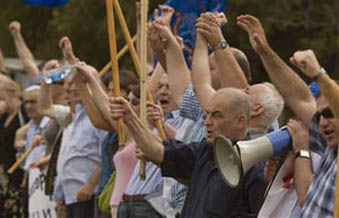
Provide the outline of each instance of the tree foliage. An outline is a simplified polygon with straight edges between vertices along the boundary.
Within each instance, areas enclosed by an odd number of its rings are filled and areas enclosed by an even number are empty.
[[[259,1],[241,0],[229,0],[226,13],[229,21],[224,31],[229,43],[243,50],[249,57],[255,81],[267,80],[266,74],[257,56],[250,47],[246,33],[236,25],[236,16],[243,14],[251,14],[257,16],[262,22],[267,33],[269,42],[282,58],[287,61],[294,51],[311,48],[315,51],[322,65],[334,76],[338,78],[335,73],[339,73],[339,0],[324,0],[320,1],[306,0],[263,0]],[[109,47],[107,30],[105,0],[71,0],[62,7],[51,8],[41,7],[35,7],[23,4],[20,0],[12,0],[1,2],[0,25],[1,30],[0,39],[0,47],[6,56],[16,56],[14,45],[8,30],[8,24],[13,20],[19,20],[22,24],[22,31],[28,45],[32,50],[36,58],[45,60],[62,57],[58,46],[58,40],[63,36],[69,36],[73,43],[75,52],[81,59],[100,69],[109,61]],[[132,36],[135,32],[135,1],[125,0],[120,2]],[[118,48],[120,48],[125,44],[120,26],[116,18]],[[133,69],[132,62],[127,54],[119,63],[120,67]],[[164,1],[150,1],[150,11]]]

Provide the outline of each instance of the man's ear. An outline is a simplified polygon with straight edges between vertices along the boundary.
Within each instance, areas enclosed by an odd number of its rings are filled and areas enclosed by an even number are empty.
[[[247,116],[244,114],[240,114],[238,118],[238,126],[240,129],[245,128],[247,127],[247,123],[248,121]]]
[[[260,106],[262,105],[257,104],[255,105],[251,108],[251,117],[257,117],[261,115],[265,110],[264,107]]]

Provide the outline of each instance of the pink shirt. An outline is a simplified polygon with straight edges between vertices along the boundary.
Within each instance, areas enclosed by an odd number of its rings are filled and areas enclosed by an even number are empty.
[[[114,156],[113,160],[116,171],[116,175],[115,182],[112,195],[110,204],[112,205],[110,206],[115,206],[119,205],[120,202],[131,177],[137,162],[137,159],[135,153],[135,141],[132,139],[127,143],[123,149],[117,152]]]

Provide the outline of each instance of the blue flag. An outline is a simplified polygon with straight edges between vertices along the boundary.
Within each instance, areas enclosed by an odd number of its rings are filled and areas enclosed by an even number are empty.
[[[24,3],[36,6],[47,6],[51,7],[55,6],[59,6],[63,5],[69,1],[67,0],[22,0]]]
[[[172,18],[171,25],[174,33],[182,37],[184,41],[185,46],[184,53],[187,63],[191,62],[191,58],[193,54],[193,49],[195,45],[196,31],[195,26],[197,17],[200,17],[200,14],[208,11],[217,12],[225,12],[226,8],[226,0],[167,0],[164,4],[172,7],[175,9],[175,13]]]

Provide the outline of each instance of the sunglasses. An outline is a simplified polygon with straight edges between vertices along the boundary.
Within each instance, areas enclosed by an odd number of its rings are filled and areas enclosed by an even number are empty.
[[[318,117],[322,116],[327,119],[335,118],[334,117],[334,115],[329,107],[327,107],[321,111],[319,111],[316,113]]]

